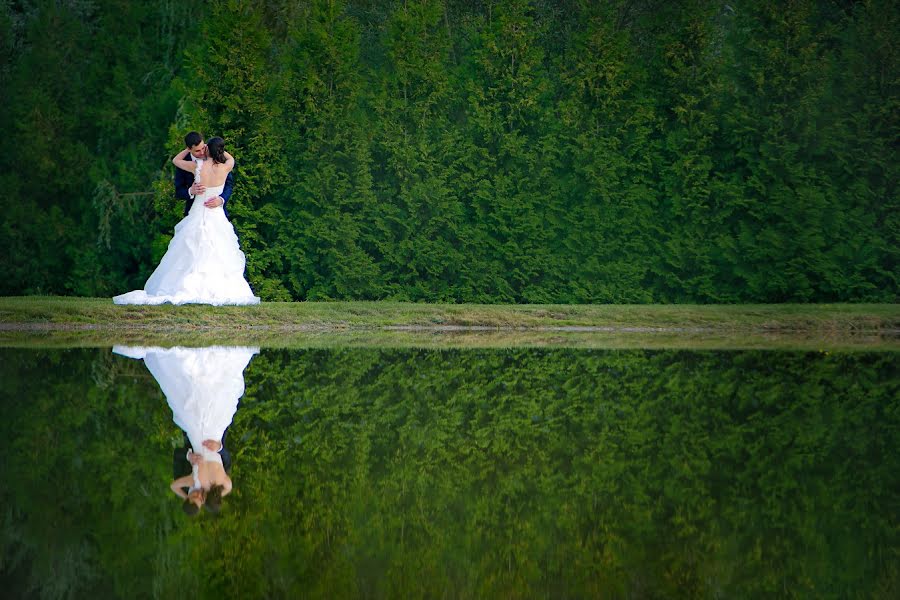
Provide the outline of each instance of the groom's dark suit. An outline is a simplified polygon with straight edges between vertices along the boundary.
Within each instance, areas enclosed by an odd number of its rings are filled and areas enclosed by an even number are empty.
[[[194,174],[176,167],[174,180],[175,190],[175,196],[186,201],[184,215],[187,216],[193,204],[193,200],[190,196],[189,190],[194,182]],[[230,198],[234,184],[234,171],[228,172],[223,191],[219,195],[224,199],[223,210],[228,217],[227,203]]]

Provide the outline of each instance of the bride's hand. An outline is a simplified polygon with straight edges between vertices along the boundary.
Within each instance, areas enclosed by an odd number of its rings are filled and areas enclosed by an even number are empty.
[[[218,451],[221,447],[221,443],[213,440],[206,440],[201,444],[206,448],[212,451]]]

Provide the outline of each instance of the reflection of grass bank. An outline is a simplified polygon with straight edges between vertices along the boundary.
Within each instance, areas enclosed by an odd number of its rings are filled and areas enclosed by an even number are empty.
[[[808,349],[837,348],[897,349],[900,345],[900,305],[845,304],[781,305],[478,305],[418,304],[391,302],[336,302],[268,303],[253,307],[166,306],[152,307],[120,307],[105,299],[46,297],[0,298],[0,341],[8,345],[104,345],[127,342],[169,345],[244,344],[287,347],[344,345],[461,346],[683,347],[688,348],[785,348]],[[458,330],[472,326],[485,331]]]

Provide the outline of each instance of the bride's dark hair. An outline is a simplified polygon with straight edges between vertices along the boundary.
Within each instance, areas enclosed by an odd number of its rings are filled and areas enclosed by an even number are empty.
[[[215,513],[219,513],[221,509],[223,490],[224,492],[224,486],[220,484],[213,484],[207,493],[204,504],[205,508],[210,512]]]
[[[214,137],[206,141],[208,156],[212,158],[215,163],[224,164],[226,161],[224,154],[225,147],[223,138],[219,137]]]

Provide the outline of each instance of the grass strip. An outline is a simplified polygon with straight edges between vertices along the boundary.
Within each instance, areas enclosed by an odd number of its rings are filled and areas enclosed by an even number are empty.
[[[161,345],[261,345],[269,347],[325,347],[346,345],[416,347],[486,347],[555,346],[589,348],[666,348],[839,350],[900,350],[900,304],[671,305],[515,305],[425,304],[394,302],[322,302],[266,303],[251,307],[171,306],[115,306],[108,298],[34,297],[0,297],[0,344],[7,346],[103,346],[118,343]]]
[[[139,326],[149,328],[196,328],[211,327],[237,329],[252,327],[327,329],[403,327],[407,328],[442,327],[532,328],[586,327],[614,329],[641,329],[716,330],[889,332],[900,330],[900,304],[788,304],[766,305],[509,305],[408,303],[387,301],[275,302],[243,307],[215,307],[203,305],[115,306],[110,299],[30,296],[0,298],[0,323],[7,325],[41,325],[45,327],[84,326]]]

